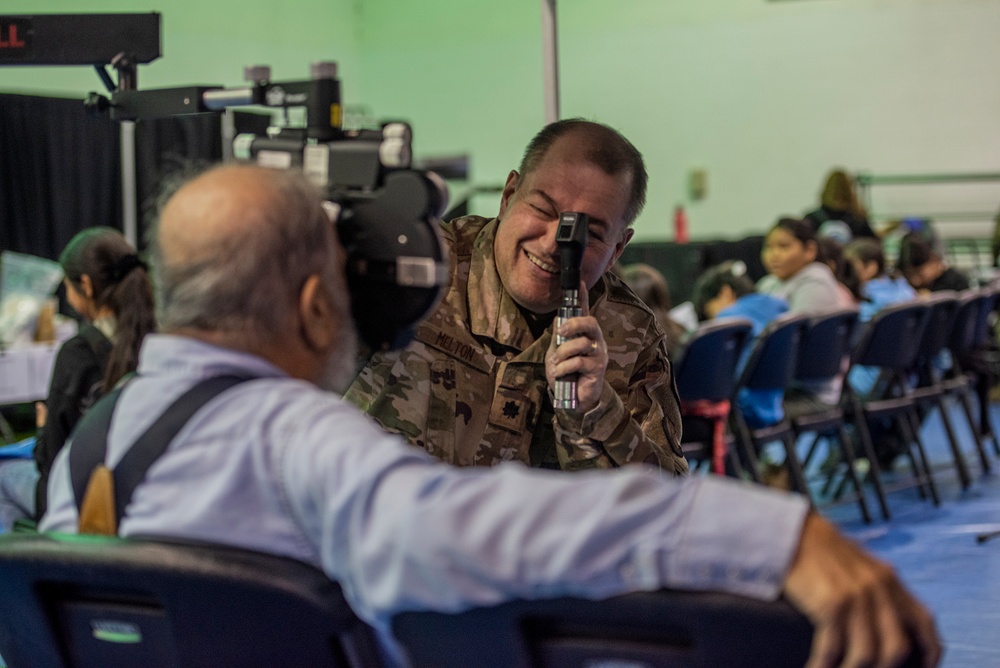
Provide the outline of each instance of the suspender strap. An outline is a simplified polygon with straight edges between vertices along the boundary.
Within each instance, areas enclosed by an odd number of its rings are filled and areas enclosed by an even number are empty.
[[[165,451],[172,440],[197,411],[217,395],[251,378],[240,376],[217,376],[200,382],[183,394],[139,437],[113,470],[115,507],[117,522],[121,522],[135,489],[143,480],[149,468]],[[70,455],[70,465],[76,503],[80,509],[92,471],[105,460],[111,417],[120,394],[118,389],[104,398],[89,411],[74,435]]]
[[[69,455],[70,472],[76,506],[81,508],[91,474],[97,466],[104,463],[107,445],[106,441],[114,409],[123,387],[119,387],[98,400],[83,416],[72,433],[72,440]]]

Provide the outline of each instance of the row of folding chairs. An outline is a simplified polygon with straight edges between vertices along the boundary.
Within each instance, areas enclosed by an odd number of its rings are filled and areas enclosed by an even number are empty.
[[[0,601],[0,653],[9,668],[212,668],[228,667],[377,668],[399,664],[386,653],[374,630],[355,616],[338,585],[316,567],[287,558],[225,547],[100,536],[0,535],[0,579],[5,585]],[[762,601],[729,594],[678,590],[634,593],[598,601],[569,598],[512,602],[455,613],[405,611],[391,619],[391,632],[412,668],[583,668],[590,666],[642,666],[676,668],[712,666],[793,668],[806,664],[814,631],[809,620],[784,600]]]
[[[863,483],[870,482],[884,519],[891,518],[886,493],[910,486],[937,504],[940,498],[920,428],[922,420],[932,409],[939,411],[957,475],[964,489],[973,482],[968,460],[944,400],[954,396],[965,418],[981,470],[989,472],[992,464],[984,442],[989,438],[998,456],[1000,447],[988,417],[988,393],[980,392],[979,419],[973,413],[972,387],[988,388],[990,384],[979,379],[983,365],[975,363],[990,341],[989,330],[1000,292],[988,289],[958,293],[944,293],[883,309],[868,323],[859,323],[857,310],[840,310],[811,317],[786,314],[775,320],[753,341],[750,322],[740,319],[722,319],[704,324],[692,335],[681,358],[675,362],[675,377],[684,412],[693,417],[709,415],[717,424],[724,411],[705,411],[705,406],[727,406],[725,439],[711,438],[681,444],[692,465],[712,461],[718,473],[723,458],[726,472],[762,482],[757,457],[766,443],[783,443],[791,489],[817,500],[805,472],[822,439],[839,450],[838,480],[833,498],[857,501],[864,521],[872,521]],[[838,403],[829,405],[818,402],[785,402],[785,416],[773,424],[751,427],[736,398],[741,390],[768,391],[815,386],[844,379]],[[888,476],[881,469],[869,425],[880,420],[903,446],[900,454],[908,461],[912,476]],[[871,393],[860,394],[845,380],[852,368],[877,369],[879,379]],[[795,446],[802,434],[815,434],[809,453],[801,458]],[[735,372],[744,347],[753,346],[740,373]],[[823,492],[829,492],[835,474],[829,471]],[[847,485],[853,488],[852,494],[843,496]],[[940,363],[949,356],[950,366]]]

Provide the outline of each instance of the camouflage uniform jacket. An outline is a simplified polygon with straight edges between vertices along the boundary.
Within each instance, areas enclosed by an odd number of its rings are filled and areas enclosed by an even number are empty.
[[[616,277],[606,274],[590,292],[590,313],[598,319],[607,344],[609,361],[599,405],[585,414],[553,409],[545,375],[544,357],[550,343],[551,327],[536,341],[519,309],[503,287],[492,257],[496,221],[470,215],[443,225],[443,235],[453,250],[452,283],[442,303],[418,329],[414,340],[402,350],[374,354],[345,396],[387,428],[445,461],[460,466],[493,465],[505,460],[518,460],[533,466],[568,469],[607,468],[635,462],[657,465],[668,472],[683,475],[689,470],[679,447],[680,424],[679,403],[666,351],[665,337],[651,312]]]

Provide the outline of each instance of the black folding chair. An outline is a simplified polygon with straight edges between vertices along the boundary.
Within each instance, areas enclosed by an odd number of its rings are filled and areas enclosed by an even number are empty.
[[[843,380],[858,326],[858,310],[844,309],[812,317],[801,341],[793,382],[809,387],[839,379]],[[844,470],[842,481],[852,482],[862,516],[866,523],[872,519],[856,464],[856,458],[851,438],[846,429],[847,417],[841,402],[829,405],[814,401],[805,402],[785,401],[785,411],[797,438],[810,432],[816,435],[802,463],[803,470],[808,467],[821,441],[825,439],[831,447],[836,443]],[[837,475],[837,471],[831,471],[830,484]],[[838,489],[837,500],[843,497]]]
[[[795,447],[795,434],[791,422],[784,417],[770,424],[753,426],[740,405],[739,396],[742,390],[753,392],[777,392],[782,394],[789,385],[795,371],[801,337],[807,325],[807,317],[788,313],[773,320],[758,336],[734,387],[731,417],[735,439],[741,458],[753,472],[757,471],[757,454],[764,445],[773,442],[781,442],[785,451],[792,489],[812,500]]]
[[[685,429],[681,445],[684,453],[694,467],[703,462],[710,462],[713,457],[713,440],[712,435],[717,419],[724,425],[728,414],[715,418],[706,418],[699,414],[698,407],[709,405],[722,406],[731,399],[735,385],[737,364],[744,346],[751,334],[752,325],[748,320],[737,318],[722,318],[701,325],[687,341],[682,355],[674,363],[674,377],[681,403],[681,411],[687,425],[698,423],[702,428],[699,438],[691,438],[690,429]],[[727,447],[728,463],[735,469],[739,468]]]
[[[313,666],[362,668],[381,665],[372,630],[357,619],[343,598],[339,586],[318,569],[296,560],[231,548],[119,539],[115,537],[15,534],[0,537],[0,581],[5,589],[0,599],[0,654],[10,668],[175,668],[235,666]]]
[[[784,601],[764,602],[728,594],[673,591],[628,594],[600,601],[567,598],[535,601],[517,601],[490,608],[481,608],[454,615],[422,612],[398,614],[392,621],[393,634],[406,649],[414,668],[615,668],[685,668],[719,666],[734,668],[765,666],[772,668],[800,668],[808,658],[812,634],[811,623]]]
[[[882,370],[883,377],[874,394],[862,397],[845,382],[844,397],[864,452],[870,463],[870,476],[885,520],[890,518],[885,486],[868,424],[869,420],[886,419],[890,421],[913,470],[914,480],[922,497],[928,493],[936,506],[940,501],[925,449],[918,431],[912,427],[917,404],[910,398],[906,375],[914,366],[930,311],[928,305],[922,302],[909,302],[888,307],[876,314],[864,331],[852,355],[851,369],[857,366],[876,367]],[[913,485],[896,484],[891,491]]]
[[[944,401],[949,392],[944,382],[943,371],[937,368],[938,361],[946,348],[957,320],[960,303],[955,294],[950,292],[940,292],[925,300],[930,310],[917,355],[914,371],[918,382],[910,392],[910,396],[926,417],[927,412],[935,408],[939,411],[960,483],[964,490],[972,484],[969,468]],[[920,429],[920,420],[916,418],[913,429]]]
[[[973,331],[971,349],[958,361],[964,371],[973,377],[980,407],[980,415],[978,429],[982,439],[991,438],[996,455],[1000,455],[1000,443],[990,417],[990,391],[997,378],[995,370],[1000,364],[1000,351],[996,350],[990,331],[993,316],[1000,301],[1000,290],[993,288],[984,288],[979,293],[978,302],[979,306]]]
[[[944,376],[940,381],[946,394],[957,398],[972,435],[983,472],[988,474],[992,468],[983,440],[983,431],[973,416],[970,389],[976,386],[976,379],[973,374],[964,369],[973,350],[975,333],[979,314],[983,301],[979,292],[969,290],[960,295],[954,322],[947,346],[951,353],[952,363],[951,368],[945,371]],[[995,447],[1000,447],[993,436]],[[988,414],[986,426],[989,428]]]

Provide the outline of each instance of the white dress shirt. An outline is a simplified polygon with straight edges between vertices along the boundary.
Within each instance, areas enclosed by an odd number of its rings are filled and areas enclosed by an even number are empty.
[[[122,536],[158,536],[212,542],[295,558],[316,565],[340,584],[356,613],[385,635],[391,615],[406,610],[455,611],[512,599],[569,596],[596,598],[663,587],[721,590],[764,599],[776,597],[795,550],[808,506],[802,498],[718,478],[673,479],[645,467],[566,474],[510,464],[490,469],[453,468],[379,429],[374,422],[336,395],[290,377],[260,358],[179,336],[149,335],[141,350],[139,373],[122,394],[110,427],[107,463],[113,468],[130,446],[177,397],[204,378],[233,373],[260,376],[214,398],[185,425],[136,490],[119,530]],[[40,525],[42,531],[74,532],[78,522],[65,447],[57,459],[50,478],[48,511]]]

